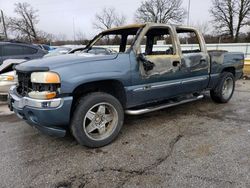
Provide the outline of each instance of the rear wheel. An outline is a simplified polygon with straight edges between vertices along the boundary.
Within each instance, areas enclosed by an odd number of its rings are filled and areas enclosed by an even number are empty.
[[[106,145],[113,141],[117,136],[123,124],[124,114],[122,106],[116,98],[111,95],[105,93],[97,92],[96,93],[92,93],[80,99],[79,103],[74,113],[74,116],[71,125],[71,131],[76,140],[82,145],[89,147],[101,147]]]
[[[229,72],[223,72],[221,75],[220,80],[217,86],[212,90],[210,92],[211,97],[213,100],[214,101],[218,103],[227,103],[232,97],[234,92],[235,86],[235,78],[233,74]]]

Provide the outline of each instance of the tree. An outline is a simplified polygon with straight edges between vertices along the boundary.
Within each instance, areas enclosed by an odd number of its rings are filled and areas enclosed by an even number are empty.
[[[204,35],[208,35],[210,32],[209,23],[205,21],[206,22],[198,22],[195,24],[190,24],[192,25],[196,28]]]
[[[240,30],[245,26],[250,25],[250,0],[213,0],[212,2],[212,6],[210,10],[211,15],[213,18],[213,22],[215,26],[215,28],[219,31],[224,35],[226,34],[230,36],[231,40],[233,40],[237,42],[239,38]]]
[[[135,14],[135,18],[137,22],[145,22],[164,23],[180,23],[182,22],[186,15],[186,11],[181,7],[182,5],[182,0],[147,0],[143,2],[142,2],[140,7],[137,10]]]
[[[85,41],[86,39],[86,35],[80,30],[79,29],[76,33],[76,40],[79,41]]]
[[[102,31],[110,28],[124,25],[126,22],[126,18],[123,14],[119,15],[114,8],[104,8],[101,12],[95,15],[95,22],[93,22],[93,26],[94,28]]]
[[[23,3],[16,3],[14,12],[19,16],[18,18],[14,17],[10,17],[8,20],[8,24],[9,28],[12,32],[16,33],[16,35],[20,37],[26,38],[31,42],[40,40],[38,35],[39,31],[36,28],[37,22],[38,24],[38,19],[37,10],[33,9],[30,4],[29,4],[25,2]]]

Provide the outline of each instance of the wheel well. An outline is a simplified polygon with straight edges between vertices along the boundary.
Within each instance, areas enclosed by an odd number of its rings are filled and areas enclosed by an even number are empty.
[[[228,67],[222,70],[224,71],[221,72],[229,72],[233,74],[235,77],[235,68],[233,67]]]
[[[100,81],[92,82],[84,84],[81,85],[76,88],[75,89],[73,92],[73,98],[72,112],[73,112],[76,106],[77,101],[83,96],[89,93],[94,92],[104,92],[110,94],[118,99],[124,108],[125,108],[127,99],[126,100],[126,96],[123,84],[119,81],[115,80],[106,80],[104,81]]]

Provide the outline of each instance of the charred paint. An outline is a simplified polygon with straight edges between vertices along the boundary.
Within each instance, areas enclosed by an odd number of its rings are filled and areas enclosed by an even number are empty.
[[[173,64],[174,61],[179,61],[180,63],[180,57],[176,55],[150,55],[145,57],[147,58],[147,59],[154,63],[155,66],[154,69],[146,73],[148,76],[157,75],[168,73],[173,73],[180,69],[178,68],[180,67],[174,67]]]

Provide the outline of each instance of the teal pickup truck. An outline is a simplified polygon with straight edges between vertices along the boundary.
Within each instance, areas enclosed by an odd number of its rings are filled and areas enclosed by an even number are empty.
[[[15,66],[18,79],[18,84],[9,90],[9,107],[21,118],[44,133],[56,136],[64,136],[69,130],[80,144],[90,147],[100,147],[108,144],[116,138],[122,127],[125,113],[131,115],[138,115],[197,100],[202,99],[204,91],[209,91],[213,100],[218,103],[227,103],[233,95],[236,80],[241,78],[243,74],[244,57],[243,53],[234,53],[223,51],[207,51],[205,42],[202,35],[194,28],[161,24],[149,24],[132,25],[111,29],[103,32],[96,36],[86,47],[82,53],[71,54],[34,60]],[[89,53],[91,49],[100,46],[108,46],[112,44],[120,47],[116,50],[109,50],[107,54],[97,55]],[[191,49],[185,44],[193,44]],[[165,44],[160,47],[159,40]]]

